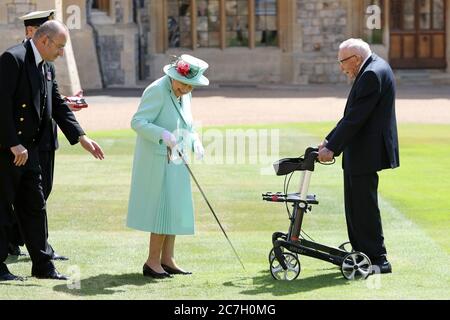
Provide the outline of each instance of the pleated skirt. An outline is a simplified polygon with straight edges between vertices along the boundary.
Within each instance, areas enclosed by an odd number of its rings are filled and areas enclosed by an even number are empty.
[[[191,235],[195,233],[194,224],[195,224],[191,185],[189,173],[183,164],[164,164],[164,171],[163,176],[158,187],[153,186],[149,188],[147,196],[139,197],[135,200],[131,196],[130,201],[139,201],[139,203],[129,204],[129,208],[127,220],[127,226],[134,229],[158,234],[175,235]],[[155,171],[155,174],[150,174],[149,178],[154,177],[157,184],[158,175]]]

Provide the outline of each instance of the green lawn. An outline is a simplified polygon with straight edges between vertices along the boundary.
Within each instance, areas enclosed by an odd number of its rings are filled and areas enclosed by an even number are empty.
[[[81,278],[78,288],[69,288],[66,283],[30,278],[22,283],[0,283],[0,298],[7,299],[300,299],[449,299],[450,275],[449,264],[449,223],[450,201],[448,197],[450,174],[450,166],[446,161],[450,145],[450,126],[402,125],[399,129],[401,142],[401,168],[382,173],[380,181],[380,201],[386,242],[394,273],[358,282],[345,281],[337,267],[308,257],[301,257],[302,271],[298,279],[292,282],[281,282],[273,280],[268,270],[267,256],[271,248],[271,234],[276,231],[287,231],[288,219],[283,204],[261,202],[261,193],[268,191],[282,191],[283,178],[272,175],[261,175],[261,166],[252,164],[228,165],[193,165],[194,171],[245,264],[247,270],[243,271],[199,193],[193,185],[196,213],[196,235],[177,237],[177,259],[180,265],[194,272],[192,276],[178,276],[174,279],[152,280],[141,276],[142,265],[147,257],[148,234],[125,228],[125,222],[135,135],[131,130],[93,133],[92,135],[105,149],[107,156],[103,162],[97,161],[81,151],[80,146],[70,147],[64,140],[57,154],[56,177],[54,191],[48,204],[50,241],[59,253],[71,257],[69,262],[57,262],[58,270]],[[329,245],[337,246],[346,240],[346,231],[343,204],[342,174],[339,162],[333,166],[318,166],[311,182],[311,193],[317,194],[320,204],[304,220],[305,231],[317,241]],[[280,130],[280,157],[301,155],[306,146],[317,144],[333,124],[292,124],[288,125],[274,125],[268,128]],[[29,259],[21,257],[18,261],[8,260],[11,272],[29,276],[31,267]],[[299,181],[296,174],[291,183],[293,192]],[[263,129],[267,126],[252,126],[244,129]]]

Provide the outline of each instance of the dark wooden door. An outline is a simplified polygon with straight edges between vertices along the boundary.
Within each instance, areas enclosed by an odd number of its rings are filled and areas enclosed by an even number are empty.
[[[390,52],[389,54],[390,62],[393,68],[446,68],[446,42],[445,25],[446,21],[445,12],[445,0],[391,0],[390,31]]]

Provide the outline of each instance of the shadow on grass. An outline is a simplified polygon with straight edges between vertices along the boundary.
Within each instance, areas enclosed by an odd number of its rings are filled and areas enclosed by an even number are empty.
[[[348,283],[342,276],[341,272],[328,273],[304,278],[300,275],[295,281],[281,281],[273,279],[269,271],[261,271],[259,276],[253,277],[253,283],[250,289],[248,284],[239,284],[241,280],[224,282],[224,286],[233,287],[239,287],[246,288],[239,293],[251,296],[256,296],[260,294],[271,294],[274,296],[285,296],[316,290],[321,288],[337,286],[346,286]],[[241,279],[245,281],[249,279]]]
[[[27,255],[28,256],[22,256],[18,257],[18,256],[9,255],[5,262],[7,264],[22,263],[27,262],[31,262],[31,258]]]
[[[119,274],[115,275],[109,274],[103,274],[80,280],[79,289],[75,288],[70,288],[66,283],[54,286],[52,290],[76,296],[90,296],[101,295],[116,294],[120,292],[125,292],[126,290],[117,289],[120,287],[132,285],[135,286],[143,286],[152,283],[156,283],[159,281],[148,277],[144,277],[139,273],[132,273],[128,274]]]

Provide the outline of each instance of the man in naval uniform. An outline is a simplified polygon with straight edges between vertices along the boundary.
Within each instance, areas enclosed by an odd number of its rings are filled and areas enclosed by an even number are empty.
[[[53,184],[55,151],[58,147],[57,128],[55,121],[52,119],[52,125],[47,127],[47,131],[43,132],[39,147],[39,157],[42,174],[42,185],[46,202],[51,192]],[[18,19],[23,20],[25,28],[25,41],[32,38],[39,27],[48,20],[54,20],[55,10],[48,10],[44,11],[37,11],[31,12]],[[17,256],[25,255],[21,253],[20,246],[25,245],[17,222],[13,219],[13,224],[9,234],[9,254]],[[49,247],[52,253],[52,260],[68,260],[67,257],[57,254],[51,245],[49,243]],[[73,111],[77,111],[80,110],[68,104],[69,108]],[[49,65],[53,70],[54,66],[49,62]]]
[[[15,280],[19,278],[10,272],[4,262],[8,254],[8,239],[5,231],[11,212],[11,207],[17,209],[14,213],[17,219],[32,262],[31,276],[44,279],[67,280],[67,277],[59,273],[51,260],[52,254],[47,242],[46,203],[44,196],[38,146],[43,134],[54,119],[72,145],[78,143],[97,159],[103,159],[104,155],[100,146],[94,141],[87,137],[59,92],[53,68],[48,64],[64,54],[64,50],[69,34],[67,27],[59,21],[47,21],[36,32],[33,38],[6,50],[0,57],[0,168],[0,239],[0,281]]]

